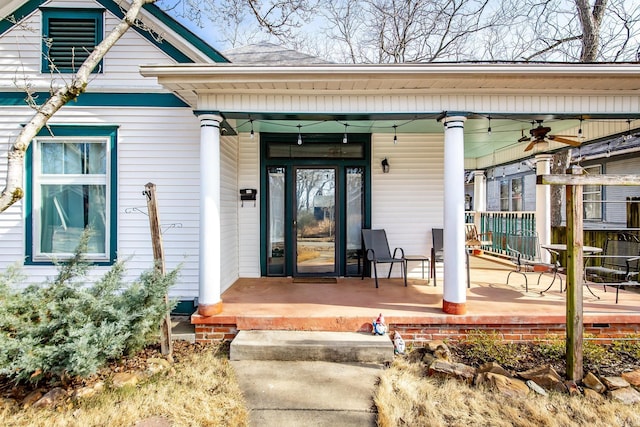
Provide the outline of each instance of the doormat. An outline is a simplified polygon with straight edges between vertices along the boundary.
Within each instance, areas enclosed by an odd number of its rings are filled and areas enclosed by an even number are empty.
[[[337,283],[337,278],[333,277],[297,277],[293,278],[293,283]]]

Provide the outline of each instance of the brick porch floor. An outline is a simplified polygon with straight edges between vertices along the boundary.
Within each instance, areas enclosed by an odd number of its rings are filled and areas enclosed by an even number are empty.
[[[442,278],[441,269],[437,288],[421,278],[419,268],[409,275],[409,287],[403,287],[401,279],[381,279],[379,289],[375,288],[373,279],[339,278],[336,283],[294,283],[291,278],[241,278],[222,295],[223,313],[210,317],[192,316],[197,341],[232,339],[239,330],[271,329],[282,330],[369,331],[371,322],[379,313],[383,314],[390,331],[398,330],[406,341],[418,344],[424,340],[462,337],[472,330],[498,331],[507,340],[528,340],[549,334],[565,334],[565,293],[561,293],[557,280],[551,290],[542,295],[538,291],[545,289],[551,281],[551,275],[545,275],[539,287],[535,285],[534,275],[530,275],[529,292],[525,294],[523,277],[512,274],[510,285],[505,284],[510,268],[485,256],[471,258],[471,287],[467,291],[467,314],[459,316],[442,313]],[[600,285],[592,288],[598,299],[584,289],[584,317],[585,331],[603,338],[614,338],[640,332],[640,294],[621,290],[619,303],[615,305],[615,290],[611,288],[605,293]]]

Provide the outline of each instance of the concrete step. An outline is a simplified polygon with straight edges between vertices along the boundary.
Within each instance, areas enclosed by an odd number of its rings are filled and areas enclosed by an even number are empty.
[[[319,361],[349,363],[377,363],[381,364],[392,360],[394,355],[393,345],[388,336],[378,336],[365,333],[347,332],[255,330],[251,331],[240,331],[231,343],[230,352],[230,360],[265,360],[288,361]]]

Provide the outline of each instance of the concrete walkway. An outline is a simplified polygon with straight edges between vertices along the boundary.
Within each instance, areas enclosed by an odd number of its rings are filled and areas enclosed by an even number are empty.
[[[254,427],[325,426],[376,426],[376,415],[372,397],[382,366],[377,364],[340,363],[317,361],[277,361],[243,360],[230,362],[234,370],[250,411],[250,425]]]

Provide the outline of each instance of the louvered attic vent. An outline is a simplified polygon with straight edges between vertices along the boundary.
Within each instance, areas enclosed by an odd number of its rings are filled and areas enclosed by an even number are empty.
[[[59,71],[68,71],[75,72],[86,59],[96,46],[96,19],[67,19],[51,18],[49,21],[49,38],[51,41],[51,46],[49,50],[49,56]]]
[[[43,14],[43,32],[44,39],[42,72],[48,72],[52,71],[66,73],[76,72],[94,49],[102,41],[103,11],[99,9],[46,8],[42,8]],[[101,63],[93,72],[101,73]],[[51,70],[51,62],[55,65],[55,69]]]

